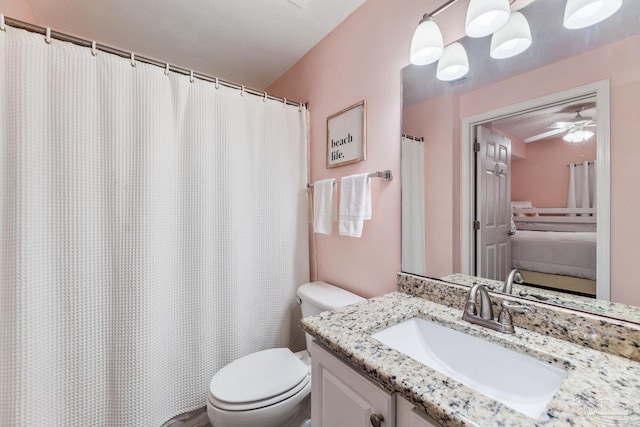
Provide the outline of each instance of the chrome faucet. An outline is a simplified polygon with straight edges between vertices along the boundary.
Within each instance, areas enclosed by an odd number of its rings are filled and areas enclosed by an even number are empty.
[[[512,322],[512,318],[509,310],[521,312],[533,312],[529,306],[515,305],[505,300],[502,303],[502,308],[497,318],[494,318],[492,305],[489,293],[485,285],[478,283],[473,286],[469,292],[467,301],[465,305],[462,318],[466,321],[486,327],[500,332],[512,334],[516,332]]]
[[[524,279],[522,275],[518,269],[512,269],[507,278],[505,282],[503,288],[501,292],[511,294],[512,292],[513,283],[520,284],[524,283]]]

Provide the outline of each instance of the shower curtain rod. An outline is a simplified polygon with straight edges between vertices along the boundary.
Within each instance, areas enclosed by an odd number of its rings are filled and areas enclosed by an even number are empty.
[[[72,43],[83,47],[87,47],[125,58],[129,58],[136,61],[152,65],[181,74],[227,87],[239,90],[257,96],[286,103],[288,105],[309,108],[308,103],[303,103],[294,101],[284,98],[270,95],[265,91],[249,88],[242,85],[198,72],[141,55],[77,37],[15,19],[0,14],[0,30],[4,31],[4,24],[17,28],[44,35],[45,41],[50,38],[54,38],[58,40]]]
[[[382,178],[384,182],[385,181],[389,181],[393,180],[393,175],[391,170],[386,170],[382,171],[378,171],[374,172],[368,174],[369,177],[380,178]],[[314,183],[308,183],[306,188],[312,188],[314,187]],[[340,183],[341,179],[339,178],[335,180],[335,183]]]

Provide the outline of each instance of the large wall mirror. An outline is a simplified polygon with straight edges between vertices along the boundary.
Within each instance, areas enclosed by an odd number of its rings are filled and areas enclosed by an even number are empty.
[[[610,303],[610,137],[630,114],[621,110],[621,93],[638,91],[640,78],[640,2],[627,0],[616,14],[597,25],[578,30],[566,30],[562,23],[565,2],[554,0],[536,0],[520,10],[531,26],[533,45],[518,57],[496,60],[489,57],[490,37],[460,40],[468,52],[470,71],[465,78],[452,84],[436,80],[436,64],[403,68],[403,136],[402,143],[403,271],[431,277],[456,278],[456,272],[503,282],[512,268],[521,269],[536,298],[575,307],[617,317],[628,313],[629,320],[640,321],[640,310]],[[612,96],[609,84],[616,85]]]

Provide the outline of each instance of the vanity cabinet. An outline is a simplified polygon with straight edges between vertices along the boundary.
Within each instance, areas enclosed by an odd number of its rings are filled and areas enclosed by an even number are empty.
[[[441,427],[438,423],[415,409],[414,405],[399,395],[390,393],[358,372],[314,341],[311,346],[312,360],[312,391],[311,395],[312,403],[312,427]]]
[[[311,350],[312,358],[312,410],[311,415],[312,427],[395,427],[395,401],[394,396],[375,383],[358,373],[335,356],[313,341]],[[380,423],[376,423],[376,416],[380,419]]]

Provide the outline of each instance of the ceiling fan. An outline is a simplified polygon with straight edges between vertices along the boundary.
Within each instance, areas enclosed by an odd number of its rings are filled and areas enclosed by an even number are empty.
[[[565,133],[564,139],[570,142],[582,142],[594,135],[593,133],[586,128],[595,127],[596,125],[595,121],[590,117],[585,117],[580,114],[585,107],[581,105],[579,108],[575,109],[576,115],[573,120],[566,122],[555,122],[548,126],[550,130],[524,139],[525,144],[526,143],[532,142],[548,138]]]

